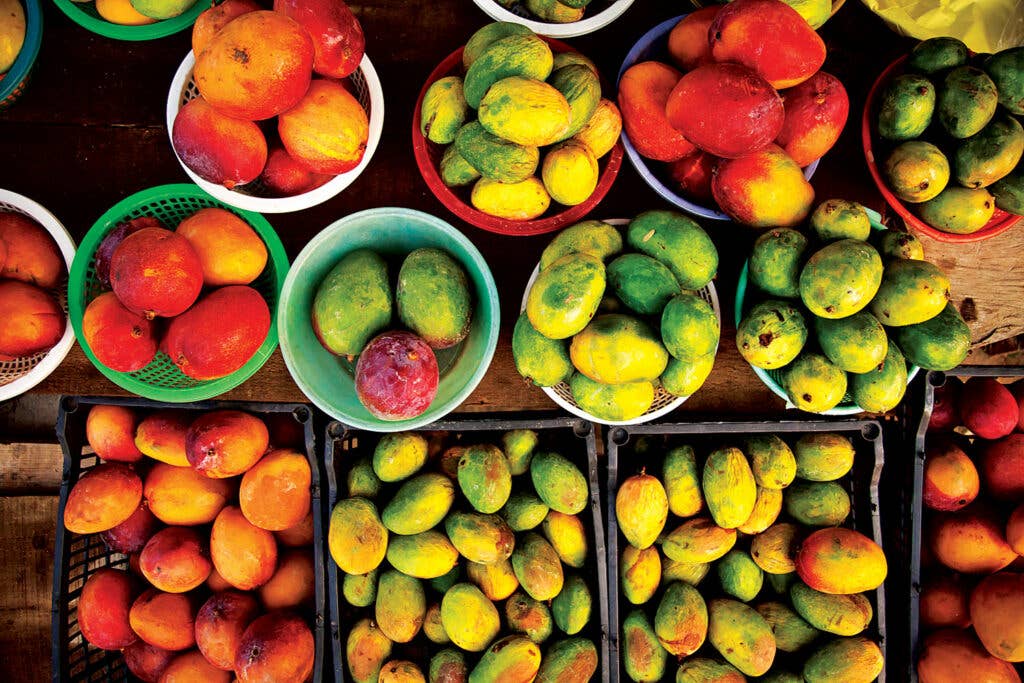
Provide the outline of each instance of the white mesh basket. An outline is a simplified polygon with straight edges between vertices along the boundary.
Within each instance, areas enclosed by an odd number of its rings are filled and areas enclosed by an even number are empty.
[[[271,197],[257,181],[230,189],[204,180],[187,167],[175,153],[180,164],[192,181],[213,197],[235,207],[262,213],[284,213],[302,210],[321,204],[346,189],[363,171],[370,161],[378,145],[383,130],[384,110],[383,92],[379,78],[368,56],[364,55],[359,67],[348,79],[353,89],[353,94],[367,112],[369,121],[369,131],[366,148],[362,159],[356,167],[349,171],[338,175],[326,183],[305,193],[288,197]],[[193,78],[195,56],[190,50],[175,75],[169,91],[166,109],[166,123],[169,141],[173,128],[174,121],[181,107],[199,94]]]
[[[8,400],[25,392],[38,384],[55,370],[67,355],[73,345],[75,337],[70,320],[66,320],[64,334],[54,347],[46,351],[8,361],[0,361],[0,401]],[[17,212],[32,218],[48,232],[57,244],[64,259],[66,268],[65,276],[52,293],[57,296],[66,315],[67,311],[67,275],[75,254],[75,243],[60,221],[51,213],[35,201],[16,193],[0,189],[0,210]]]
[[[634,0],[595,0],[588,6],[583,19],[568,23],[549,23],[538,20],[524,7],[521,1],[514,3],[508,10],[495,0],[474,0],[475,4],[486,14],[496,21],[512,22],[524,25],[536,33],[555,38],[565,38],[581,36],[591,33],[608,25],[620,16],[632,5]],[[595,11],[602,4],[607,5],[603,10]]]
[[[625,421],[610,421],[598,418],[580,408],[574,399],[568,382],[562,382],[552,387],[542,387],[543,391],[558,405],[572,414],[584,419],[607,425],[622,426],[641,424],[657,419],[671,412],[685,402],[689,397],[678,397],[668,392],[659,384],[656,388],[654,400],[648,410],[639,417]],[[695,293],[712,306],[720,328],[721,328],[721,313],[719,300],[713,281]],[[539,262],[534,269],[524,291],[520,311],[525,310],[528,295],[539,273]],[[626,219],[605,219],[604,222],[616,226],[624,226],[630,222]],[[716,343],[715,355],[719,347]]]

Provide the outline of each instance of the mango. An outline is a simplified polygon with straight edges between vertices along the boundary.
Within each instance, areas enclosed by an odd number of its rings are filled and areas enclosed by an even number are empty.
[[[462,61],[464,68],[468,70],[471,65],[491,44],[503,38],[515,35],[527,36],[532,34],[531,30],[524,25],[512,22],[493,22],[480,27],[468,40],[463,50]]]
[[[711,185],[717,158],[705,152],[699,150],[670,164],[667,169],[669,178],[673,181],[681,194],[691,200],[703,205],[710,205],[713,201]]]
[[[523,181],[509,183],[482,178],[475,183],[471,195],[471,203],[478,211],[507,220],[532,220],[542,215],[550,207],[551,198],[541,181],[535,177],[529,177]]]
[[[202,267],[204,284],[208,286],[243,285],[251,283],[262,273],[267,261],[267,250],[262,240],[252,227],[238,216],[228,210],[213,207],[201,209],[177,225],[176,233],[187,238],[199,257]]]
[[[587,253],[602,261],[623,249],[622,235],[616,227],[602,221],[588,220],[573,225],[561,231],[545,248],[540,257],[539,270],[545,270],[556,261],[571,253]]]
[[[532,493],[524,492],[512,493],[501,513],[511,529],[517,532],[530,530],[540,525],[546,517],[550,509],[539,497]]]
[[[684,16],[673,28],[669,34],[667,48],[673,62],[685,71],[689,71],[703,64],[713,62],[707,37],[710,24],[720,8],[716,5],[698,9]]]
[[[355,462],[346,476],[346,483],[350,497],[375,498],[379,492],[382,485],[373,468],[371,460],[367,458],[361,458]]]
[[[954,68],[966,64],[969,53],[967,46],[960,40],[950,37],[936,37],[919,42],[912,50],[906,62],[907,69],[916,72],[928,75]]]
[[[226,115],[201,97],[196,97],[185,104],[175,117],[171,133],[172,146],[181,161],[198,176],[211,183],[224,186],[229,189],[252,182],[259,176],[268,159],[268,145],[263,132],[256,123]]]
[[[255,465],[268,450],[269,434],[266,424],[260,419],[248,413],[236,410],[218,410],[202,414],[191,423],[186,434],[185,446],[187,459],[194,470],[211,478],[227,478],[242,474]]]
[[[736,544],[736,530],[719,527],[708,517],[697,517],[686,521],[666,536],[663,541],[662,552],[669,558],[676,561],[693,564],[712,562],[721,558]]]
[[[1013,116],[1002,114],[995,118],[978,133],[958,145],[953,155],[953,166],[957,182],[967,188],[985,188],[1009,174],[1019,162],[1024,152],[1024,128]]]
[[[291,680],[304,680],[313,674],[316,646],[313,634],[303,617],[290,612],[272,612],[259,617],[248,626],[243,634],[235,657],[234,670],[239,681],[268,680],[282,681]]]
[[[628,676],[632,681],[654,683],[661,680],[664,676],[668,654],[662,646],[647,617],[641,610],[633,610],[623,622],[621,639],[623,666]]]
[[[646,255],[631,253],[618,257],[607,266],[608,281],[616,295],[628,308],[645,315],[654,315],[660,312],[671,297],[680,292],[680,286],[672,272],[662,263]]]
[[[346,643],[346,661],[350,675],[356,683],[371,683],[377,680],[381,669],[385,661],[390,657],[392,650],[392,643],[372,620],[367,618],[359,621],[354,625],[349,633]]]
[[[490,564],[483,564],[475,562],[469,562],[466,568],[468,577],[484,594],[490,601],[495,602],[508,598],[519,586],[510,562],[506,559]]]
[[[433,350],[425,341],[413,333],[404,331],[389,331],[372,338],[360,356],[356,365],[355,378],[356,397],[371,414],[379,419],[389,421],[407,420],[424,413],[435,398],[440,377],[436,357]]]
[[[914,140],[902,143],[894,149],[885,160],[883,169],[888,186],[901,201],[912,203],[920,203],[936,197],[946,186],[950,177],[950,168],[949,161],[939,148],[925,141]]]
[[[622,118],[619,109],[613,101],[605,98],[601,98],[593,114],[577,134],[570,138],[586,145],[597,159],[600,159],[613,149],[618,142],[622,129]]]
[[[667,584],[673,581],[682,581],[691,585],[697,586],[706,576],[710,571],[711,567],[711,563],[693,563],[679,562],[667,557],[663,562],[661,584]]]
[[[619,562],[620,586],[623,594],[630,603],[636,605],[645,604],[653,597],[661,581],[662,565],[660,554],[656,548],[652,547],[640,550],[630,544],[623,549]]]
[[[909,362],[929,370],[951,370],[964,361],[971,345],[971,331],[954,305],[950,301],[936,316],[922,323],[895,328],[895,340]]]
[[[562,562],[569,566],[577,568],[583,567],[587,554],[587,547],[586,532],[582,522],[577,516],[564,514],[551,509],[547,515],[541,527],[543,534],[555,550]]]
[[[667,365],[668,354],[654,331],[642,320],[619,314],[608,314],[595,317],[584,330],[574,336],[570,346],[570,357],[574,366],[583,374],[595,381],[607,384],[623,384],[639,381],[651,381],[661,375]]]
[[[471,295],[466,274],[462,266],[443,250],[431,248],[422,248],[411,251],[403,262],[398,277],[395,297],[399,319],[435,349],[447,348],[460,342],[468,335],[472,311]]]
[[[815,329],[821,348],[831,362],[847,372],[856,373],[868,373],[881,367],[885,359],[889,346],[888,339],[881,323],[871,313],[862,310],[850,316],[838,319],[815,318]]]
[[[710,374],[713,368],[715,360],[715,354],[708,354],[699,358],[689,361],[681,361],[673,357],[669,357],[669,363],[660,380],[663,389],[674,396],[687,397],[699,390]]]
[[[343,581],[342,590],[344,600],[355,607],[366,607],[375,603],[379,571],[379,567],[365,574],[357,575],[345,573]]]
[[[911,233],[888,229],[881,232],[877,242],[879,252],[885,260],[900,258],[918,260],[923,260],[924,256],[923,246],[920,240]]]
[[[498,448],[491,445],[475,445],[468,448],[460,459],[458,467],[458,481],[460,489],[474,509],[485,514],[495,513],[505,505],[511,492],[511,475],[506,457]]]
[[[0,313],[6,321],[0,335],[0,356],[9,360],[30,356],[47,351],[59,342],[66,328],[67,321],[59,302],[52,294],[34,285],[18,281],[5,281],[0,284]],[[87,339],[91,349],[95,349],[104,364],[120,371],[134,371],[146,366],[151,361],[156,349],[150,321],[129,311],[118,303],[113,294],[106,298],[102,295],[90,304],[83,319],[83,327],[88,320]],[[98,334],[115,332],[116,336],[105,339]],[[94,304],[106,308],[107,314],[97,309]],[[115,318],[104,325],[103,318]]]
[[[886,265],[881,285],[871,304],[871,312],[885,325],[895,327],[917,324],[931,319],[941,312],[949,299],[949,279],[939,268],[929,262],[897,258]]]
[[[547,79],[553,66],[553,55],[547,43],[532,34],[512,35],[491,42],[483,51],[467,68],[463,88],[466,101],[474,110],[482,106],[482,101],[493,85],[510,77],[519,77],[536,80],[542,82]]]
[[[819,631],[808,623],[789,606],[780,602],[767,602],[759,605],[755,608],[769,625],[775,638],[777,651],[789,653],[796,652],[811,644],[820,635]]]
[[[801,169],[791,157],[777,145],[771,144],[761,150],[719,162],[711,184],[713,197],[721,209],[737,222],[757,228],[793,226],[803,221],[810,213],[814,198],[814,189],[804,177]]]
[[[867,373],[852,375],[848,386],[855,403],[865,410],[873,412],[883,413],[893,409],[900,403],[906,391],[907,385],[907,365],[903,355],[895,344],[890,344],[884,362]]]
[[[601,99],[601,86],[596,70],[592,64],[566,64],[563,55],[575,53],[562,53],[556,57],[549,83],[553,87],[563,95],[569,106],[570,111],[568,127],[560,139],[570,138],[578,133],[590,120],[596,110]],[[535,114],[531,113],[531,120]]]
[[[744,523],[750,516],[756,500],[756,483],[745,455],[738,448],[722,448],[712,452],[705,461],[702,483],[705,499],[709,512],[717,525],[726,529],[734,529]]]
[[[180,15],[192,6],[194,3],[189,0],[133,0],[132,5],[138,12],[152,19],[159,20],[166,20]]]
[[[398,660],[389,662],[383,667],[380,674],[379,683],[427,683],[425,678],[417,665],[409,661]]]
[[[575,50],[568,50],[570,51],[561,52],[554,54],[553,63],[552,75],[559,70],[570,65],[581,65],[586,67],[597,74],[597,68],[593,61]],[[584,6],[590,1],[570,0],[569,6]]]
[[[823,355],[805,352],[785,369],[782,383],[790,400],[797,408],[810,412],[824,412],[836,406],[844,397],[847,387],[846,373],[832,363]]]
[[[458,552],[445,535],[435,531],[428,531],[415,535],[391,537],[386,553],[388,561],[394,568],[411,577],[423,579],[431,579],[446,575],[455,565],[458,558]]]
[[[150,587],[135,599],[127,613],[128,623],[131,631],[148,644],[165,650],[176,651],[187,650],[195,644],[194,629],[197,602],[192,595],[176,593],[166,593]],[[94,599],[105,599],[110,601],[102,603],[112,611],[111,631],[106,634],[113,639],[124,625],[121,621],[124,617],[124,599],[131,597],[120,593],[117,585],[110,585],[112,576],[108,575],[100,585],[94,587],[97,592],[103,589]]]
[[[617,101],[621,114],[624,131],[632,145],[642,157],[659,161],[670,162],[683,158],[696,150],[695,145],[673,126],[666,114],[666,105],[682,74],[671,66],[657,61],[641,61],[628,68],[619,79]]]
[[[763,233],[755,242],[748,264],[750,278],[754,285],[769,295],[790,298],[799,297],[799,277],[801,268],[802,256],[808,245],[807,238],[800,232],[786,228],[776,228]]]
[[[99,16],[111,23],[129,26],[140,26],[155,23],[157,20],[140,13],[133,6],[129,0],[96,0],[96,11]]]
[[[539,386],[545,387],[554,386],[567,380],[572,373],[573,367],[564,343],[559,340],[550,339],[540,333],[532,326],[526,313],[521,313],[514,328],[512,341],[513,357],[519,374]]]
[[[177,234],[159,227],[146,227],[128,235],[120,242],[111,259],[110,270],[111,286],[121,303],[128,309],[147,318],[180,316],[196,302],[202,288],[202,265],[196,252],[188,240]]]
[[[143,500],[132,515],[122,523],[100,534],[102,540],[110,550],[128,555],[140,552],[152,536],[160,527],[158,520],[150,511],[147,505]]]
[[[919,205],[918,212],[922,220],[941,231],[957,234],[971,234],[983,228],[993,216],[996,206],[996,199],[985,189],[971,189],[950,186],[946,188],[936,197]]]
[[[796,525],[789,523],[777,523],[752,539],[750,550],[751,557],[758,566],[768,574],[787,574],[796,570],[796,558],[800,543],[801,529]]]
[[[513,75],[494,82],[486,91],[479,103],[478,114],[480,124],[491,134],[520,145],[531,147],[547,146],[567,136],[569,129],[571,110],[565,96],[554,87],[538,79]]]
[[[831,595],[814,590],[800,582],[796,582],[789,591],[794,608],[807,623],[818,630],[842,636],[852,636],[863,632],[869,625],[873,616],[873,610],[870,602],[865,595],[858,593],[847,595]]]
[[[712,56],[718,62],[734,62],[745,65],[762,76],[776,89],[790,88],[810,78],[824,64],[826,51],[824,42],[797,11],[788,5],[770,0],[745,0],[738,5],[729,5],[715,16],[708,32]]]
[[[741,533],[755,535],[763,532],[776,522],[782,510],[783,500],[783,494],[781,490],[758,486],[756,499],[753,510],[747,520],[736,529]]]
[[[288,154],[317,174],[338,174],[352,171],[362,162],[368,142],[369,124],[367,111],[346,87],[337,81],[318,79],[310,83],[307,92],[297,104],[279,115],[277,128],[283,144]]]
[[[810,78],[783,93],[785,116],[782,128],[774,140],[799,166],[804,167],[825,155],[835,144],[847,121],[849,110],[849,98],[841,81],[829,73],[820,70]],[[827,18],[832,6],[825,0],[808,0],[813,3],[824,6]]]
[[[237,506],[226,506],[218,515],[211,528],[209,550],[214,567],[223,580],[240,590],[252,590],[268,582],[274,575],[278,557],[278,550],[275,538],[271,532],[252,525]],[[365,547],[360,548],[368,565],[376,559],[374,543],[376,530],[368,525]]]
[[[994,656],[1004,661],[1017,662],[1024,660],[1024,633],[1019,618],[1021,606],[1021,576],[1015,573],[1001,572],[985,577],[970,594],[970,614],[976,634],[987,651]]]
[[[720,336],[720,324],[712,306],[698,296],[685,291],[674,296],[665,307],[661,316],[661,335],[663,343],[672,356],[683,361],[692,361],[716,352]]]
[[[384,525],[393,533],[405,535],[417,534],[433,528],[443,520],[448,513],[454,500],[455,492],[451,480],[441,474],[429,473],[416,476],[405,481],[382,512],[381,518]]]
[[[46,230],[32,219],[14,211],[0,211],[0,239],[3,243],[6,257],[0,265],[0,277],[21,281],[45,289],[55,288],[65,272],[65,262],[56,243]],[[101,250],[113,234],[121,230],[119,225],[110,232],[101,244]],[[144,218],[132,222],[130,232],[138,231]],[[96,264],[98,277],[102,277],[102,264],[98,252]],[[152,227],[152,223],[146,222],[145,227]]]
[[[866,241],[871,233],[871,225],[870,220],[863,206],[857,202],[841,199],[828,199],[817,206],[811,216],[811,227],[819,239],[824,242],[840,239],[850,239]]]
[[[796,557],[796,569],[801,579],[811,588],[828,594],[848,594],[874,590],[881,585],[887,574],[886,558],[880,547],[872,540],[854,530],[840,527],[817,530],[804,540]]]
[[[851,504],[849,495],[843,487],[835,482],[815,482],[797,481],[785,491],[784,502],[787,514],[798,522],[807,526],[839,526],[850,516]]]
[[[744,359],[753,366],[766,369],[776,369],[788,364],[797,357],[804,347],[808,336],[806,323],[799,309],[791,303],[780,300],[767,300],[757,304],[744,315],[737,328],[736,337],[736,345]]]
[[[561,455],[551,452],[542,452],[535,454],[530,466],[530,477],[536,492],[540,499],[553,510],[570,515],[578,514],[586,508],[589,497],[589,490],[586,478],[576,465]]]
[[[333,175],[314,172],[290,154],[281,146],[270,146],[267,161],[260,175],[255,182],[263,185],[269,197],[287,197],[306,193],[321,186],[333,178]],[[252,0],[243,0],[247,3]]]
[[[565,580],[562,589],[556,597],[552,600],[551,609],[555,625],[568,635],[574,635],[580,632],[590,621],[592,605],[592,599],[589,589],[583,579],[576,575],[570,575]]]
[[[641,213],[630,222],[627,231],[627,242],[632,248],[665,264],[676,278],[680,286],[685,289],[699,290],[707,285],[716,274],[718,265],[718,254],[713,242],[700,225],[677,211],[653,210]]]
[[[545,654],[535,680],[539,683],[584,683],[593,677],[597,669],[599,661],[597,650],[593,642],[587,638],[578,637],[561,640],[553,644]]]
[[[678,657],[685,657],[697,651],[705,640],[708,630],[708,611],[701,594],[691,585],[681,582],[672,582],[666,589],[658,606],[654,622],[654,629],[660,643],[669,653]]]
[[[744,451],[749,458],[752,472],[757,485],[763,487],[771,489],[783,489],[790,485],[796,475],[796,465],[795,456],[789,446],[778,436],[769,434],[749,437],[745,442]]]
[[[422,135],[432,142],[439,144],[449,144],[453,142],[458,131],[464,123],[469,111],[463,93],[463,82],[459,76],[447,76],[431,84],[424,96],[421,108],[420,130]]]
[[[380,575],[375,605],[375,620],[382,632],[393,642],[403,643],[411,641],[420,631],[425,617],[427,605],[424,590],[420,581],[394,570],[387,570]]]
[[[850,439],[840,434],[817,432],[802,435],[793,446],[797,465],[796,475],[803,479],[820,482],[837,480],[849,473],[853,466],[855,451]]]
[[[848,681],[852,683],[867,683],[876,679],[883,669],[884,661],[881,651],[877,644],[861,636],[856,637],[838,638],[819,648],[805,662],[803,671],[804,679],[808,683],[822,683],[838,681]]]
[[[754,563],[749,554],[741,550],[733,549],[722,558],[716,565],[716,569],[721,586],[725,593],[743,602],[749,602],[755,598],[762,588],[764,578],[762,570]]]
[[[552,599],[561,592],[564,581],[562,565],[558,556],[553,547],[543,538],[535,532],[527,532],[516,545],[511,557],[511,561],[516,577],[524,591],[535,600],[543,601]]]
[[[570,379],[570,389],[574,399],[580,408],[597,419],[608,421],[624,421],[631,420],[642,415],[648,411],[653,403],[655,395],[654,385],[649,381],[637,381],[625,384],[612,385],[600,383],[590,379],[581,373],[574,373]]]
[[[514,632],[525,634],[529,639],[538,644],[543,643],[551,634],[553,630],[553,618],[547,605],[543,602],[537,601],[521,592],[517,592],[508,599],[505,605],[506,620],[510,629]]]
[[[466,683],[468,676],[468,672],[464,656],[459,650],[447,648],[438,652],[431,657],[428,672],[428,683]]]
[[[499,615],[495,607],[476,586],[466,583],[458,583],[446,592],[441,602],[441,617],[444,628],[452,642],[461,649],[472,652],[482,652],[498,634],[500,627]]]
[[[345,78],[356,71],[364,54],[365,40],[361,26],[353,13],[347,6],[312,0],[277,0],[274,5],[274,11],[283,12],[297,21],[307,30],[313,40],[314,48],[313,68],[316,73],[329,78]]]
[[[206,546],[206,541],[193,529],[186,527],[168,527],[157,532],[147,541],[139,557],[139,567],[142,574],[154,587],[169,593],[183,593],[191,590],[205,582],[213,568]]]
[[[922,135],[930,124],[935,110],[936,94],[934,85],[926,77],[909,73],[896,76],[887,83],[880,95],[877,123],[878,136],[888,140],[899,141],[913,140]]]
[[[445,150],[440,161],[439,170],[442,181],[447,187],[460,187],[471,184],[481,177],[480,172],[469,163],[459,152],[455,145],[451,144]]]
[[[372,462],[374,472],[382,482],[394,482],[403,480],[411,476],[421,469],[426,462],[428,454],[428,447],[426,438],[420,434],[411,432],[401,432],[383,435],[374,450]]]
[[[470,673],[469,679],[470,683],[485,683],[489,681],[508,681],[508,683],[529,683],[535,679],[541,664],[541,653],[539,647],[527,638],[520,636],[507,636],[491,645],[483,655],[477,665]]]
[[[665,456],[663,464],[662,477],[670,511],[675,515],[681,517],[691,517],[700,513],[704,506],[699,473],[694,450],[691,446],[686,445],[671,449]]]
[[[709,617],[708,630],[708,638],[711,643],[728,662],[745,674],[751,676],[760,676],[767,672],[773,663],[776,652],[776,643],[770,627],[763,617],[752,608],[737,601],[725,599],[714,599],[708,606]]]
[[[816,316],[833,319],[847,317],[864,308],[875,296],[883,279],[883,268],[881,258],[873,247],[859,240],[843,239],[828,245],[813,254],[801,272],[800,281],[800,295],[804,303]]]
[[[193,526],[212,522],[233,496],[234,482],[223,479],[209,477],[191,467],[176,466],[160,463],[151,469],[145,481],[143,492],[148,509],[157,519],[166,524]],[[128,495],[128,490],[122,489],[119,493],[122,497]],[[77,484],[72,491],[78,490]],[[69,508],[71,503],[69,495]]]
[[[490,133],[477,121],[471,121],[458,130],[454,143],[455,147],[460,156],[486,179],[500,183],[513,184],[526,181],[533,175],[539,163],[539,151],[536,147],[519,145]]]
[[[554,201],[567,206],[573,206],[583,203],[592,195],[598,183],[600,174],[597,159],[586,145],[572,141],[566,141],[550,149],[545,156],[542,166],[541,175],[545,189]]]
[[[615,508],[619,528],[630,544],[641,550],[652,546],[665,526],[668,513],[668,499],[662,483],[655,477],[642,473],[628,478],[622,482],[616,495]]]
[[[77,605],[77,619],[83,638],[92,646],[105,650],[119,650],[139,640],[130,623],[130,611],[138,589],[134,578],[127,572],[106,567],[95,570],[84,582]]]
[[[998,90],[991,79],[983,70],[970,66],[959,66],[946,74],[938,90],[936,106],[936,115],[944,130],[955,138],[962,139],[970,137],[981,131],[989,122],[995,114],[998,103]]]
[[[676,675],[676,683],[743,683],[747,680],[736,668],[729,664],[706,658],[699,657],[688,659],[681,664]]]
[[[1021,74],[1024,73],[1024,51],[1019,47],[1012,47],[1003,50],[988,58],[984,64],[984,69],[996,86],[999,94],[998,102],[1011,113],[1019,116],[1024,114],[1024,79]]]
[[[583,253],[573,253],[561,257],[540,273],[531,287],[527,298],[526,311],[530,322],[538,332],[552,339],[563,339],[574,335],[583,330],[594,315],[605,289],[606,281],[604,265],[597,257]]]
[[[515,535],[501,516],[457,512],[449,515],[445,521],[445,529],[450,540],[458,552],[472,563],[492,564],[506,560],[511,555],[515,542]]]

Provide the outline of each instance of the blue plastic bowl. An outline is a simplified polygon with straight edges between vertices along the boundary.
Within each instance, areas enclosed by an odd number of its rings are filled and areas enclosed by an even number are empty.
[[[624,128],[620,136],[629,160],[646,183],[667,201],[692,214],[709,219],[727,221],[732,220],[728,215],[718,209],[698,204],[682,196],[672,189],[661,179],[662,169],[651,165],[661,165],[661,162],[646,159],[640,155],[630,141]],[[638,62],[651,60],[669,62],[667,44],[669,34],[676,24],[688,14],[683,14],[658,24],[638,40],[628,53],[618,74],[617,86],[626,70]],[[813,175],[819,163],[817,159],[804,169],[804,176],[809,180]]]
[[[426,213],[404,208],[377,208],[351,214],[331,224],[311,240],[294,261],[283,286],[278,313],[280,347],[289,372],[303,393],[325,413],[351,427],[380,432],[412,430],[442,418],[461,404],[479,383],[488,369],[498,341],[500,318],[499,298],[493,277],[483,257],[469,239],[445,221]],[[422,246],[443,249],[464,267],[472,288],[474,307],[469,335],[457,346],[436,352],[440,376],[436,396],[427,410],[417,417],[399,421],[381,420],[370,413],[357,398],[354,380],[354,364],[327,351],[318,341],[311,323],[312,302],[319,285],[343,255],[362,247],[376,251],[392,262]],[[392,324],[393,329],[400,326],[396,318]]]
[[[24,0],[24,4],[26,23],[26,33],[22,48],[8,72],[0,81],[0,112],[10,106],[23,92],[28,82],[33,67],[38,55],[42,41],[43,19],[40,0]]]

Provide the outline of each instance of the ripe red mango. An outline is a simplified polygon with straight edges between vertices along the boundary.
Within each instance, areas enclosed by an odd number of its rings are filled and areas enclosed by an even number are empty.
[[[280,147],[275,147],[269,152],[266,164],[260,176],[260,183],[273,194],[282,197],[288,197],[304,193],[322,185],[333,178],[333,175],[315,173],[306,166],[295,159],[284,149]]]
[[[1018,424],[1020,414],[1016,399],[1007,387],[993,377],[976,377],[965,383],[960,395],[960,414],[966,427],[982,439],[997,439],[1011,433]]]
[[[711,52],[711,48],[708,36],[710,25],[722,6],[717,4],[713,4],[690,13],[681,19],[668,35],[668,51],[675,63],[686,72],[702,65],[714,61]]]
[[[103,365],[118,372],[135,372],[147,366],[156,355],[158,345],[153,321],[124,307],[113,292],[105,292],[88,304],[83,315],[82,332],[89,349]]]
[[[420,338],[409,332],[398,331],[382,333],[370,341],[359,356],[356,369],[355,382],[358,397],[370,413],[383,420],[398,420],[411,418],[421,414],[428,408],[436,394],[439,375],[436,358],[430,346]]]
[[[986,490],[991,496],[999,500],[1017,503],[1024,502],[1024,434],[1015,433],[986,445],[981,462],[982,476]]]
[[[265,137],[259,126],[252,122],[227,116],[213,107],[203,97],[197,97],[190,101],[179,111],[172,128],[172,143],[176,152],[186,166],[204,180],[230,188],[247,183],[258,177],[267,160],[267,145]]]
[[[189,308],[199,296],[203,283],[201,261],[187,239],[163,228],[144,228],[124,238],[115,250],[111,260],[111,287],[126,309],[151,319],[157,316],[168,317],[177,316]]]
[[[360,23],[343,0],[274,0],[273,9],[292,18],[307,30],[313,41],[314,51],[313,69],[318,74],[332,78],[345,78],[358,68],[365,50],[365,39]]]
[[[824,63],[826,55],[825,43],[797,11],[781,0],[736,0],[724,7],[715,17],[709,29],[709,39],[713,58],[719,62],[735,62],[751,68],[770,82],[773,87],[780,89],[792,87],[811,77]]]
[[[805,219],[811,209],[814,198],[814,189],[804,177],[800,168],[782,149],[775,145],[770,145],[764,150],[735,159],[722,159],[718,163],[712,183],[712,192],[720,208],[737,222],[759,228],[796,225]]]
[[[158,218],[148,216],[145,216],[120,223],[114,229],[107,233],[97,249],[94,258],[94,265],[96,277],[104,287],[110,287],[110,262],[114,252],[124,238],[146,227],[154,227],[163,228],[164,226]]]
[[[959,412],[959,397],[963,382],[958,378],[950,376],[946,378],[946,383],[935,389],[933,409],[928,426],[928,431],[949,431],[962,423]]]
[[[666,102],[681,76],[680,72],[668,65],[653,61],[646,61],[633,65],[622,76],[619,83],[618,103],[626,133],[638,153],[647,158],[667,162],[675,161],[695,152],[695,146],[670,124],[666,114]]]
[[[766,80],[750,69],[737,64],[706,64],[683,75],[671,92],[666,103],[667,121],[688,140],[704,151],[720,157],[735,158],[763,149],[773,141],[782,128],[785,114],[782,99]]]
[[[669,175],[678,185],[683,194],[692,200],[703,203],[709,203],[713,201],[711,185],[714,169],[718,158],[705,152],[698,151],[670,164],[668,169]]]
[[[808,80],[781,93],[784,102],[785,116],[783,126],[775,140],[794,160],[799,166],[804,167],[823,156],[837,141],[847,120],[849,111],[849,100],[845,88],[837,78],[820,70]]]

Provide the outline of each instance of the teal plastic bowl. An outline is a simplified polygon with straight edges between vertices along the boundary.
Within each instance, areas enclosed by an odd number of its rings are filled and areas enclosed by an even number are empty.
[[[4,110],[14,103],[22,94],[29,81],[31,73],[41,47],[43,27],[43,15],[40,0],[23,0],[26,24],[26,33],[22,47],[10,69],[0,80],[0,111]]]
[[[747,301],[749,258],[743,264],[737,285],[734,312],[734,324],[738,328],[744,313],[761,298],[753,296]],[[783,374],[781,369],[766,370],[762,368],[751,366],[752,370],[770,390],[785,401],[787,408],[796,408],[789,400],[788,394],[782,386]],[[865,411],[854,402],[851,395],[848,391],[837,406],[820,414],[837,416],[856,415]],[[873,230],[887,230],[887,226],[881,223],[881,215],[874,211],[865,207]],[[918,365],[908,364],[908,385],[915,377],[920,369]],[[751,288],[755,294],[758,290]]]
[[[355,428],[381,432],[412,430],[444,417],[466,399],[486,373],[497,345],[500,322],[499,298],[493,277],[482,255],[464,235],[445,221],[428,214],[410,209],[389,207],[372,209],[351,214],[331,224],[310,241],[295,260],[284,283],[278,314],[278,323],[281,351],[289,371],[297,385],[312,402],[333,418]],[[345,254],[360,248],[372,249],[385,257],[394,276],[405,254],[423,246],[444,249],[463,266],[473,289],[474,307],[469,335],[460,345],[437,352],[440,377],[436,396],[427,411],[414,418],[398,421],[381,420],[370,413],[357,398],[354,381],[354,363],[330,353],[318,341],[311,324],[311,309],[316,290],[329,272]],[[392,327],[401,327],[395,318]]]

